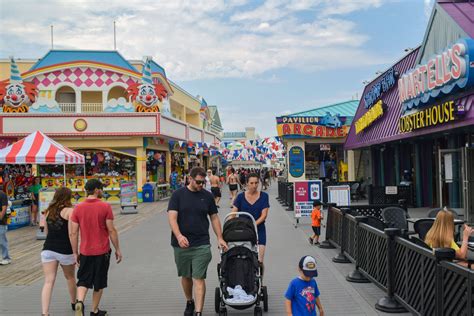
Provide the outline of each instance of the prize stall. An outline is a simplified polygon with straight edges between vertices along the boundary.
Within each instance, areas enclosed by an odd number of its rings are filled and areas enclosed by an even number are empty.
[[[16,179],[23,177],[29,179],[33,176],[32,165],[63,165],[63,176],[58,185],[67,184],[66,173],[66,165],[84,165],[85,160],[84,156],[69,149],[49,138],[40,131],[37,131],[9,146],[0,150],[0,164],[5,166],[2,167],[4,177],[4,190],[7,194],[12,202],[12,210],[8,222],[8,228],[13,229],[28,225],[30,222],[30,207],[31,203],[26,185],[15,187],[14,183],[18,182]],[[12,181],[12,170],[16,170],[15,182]],[[28,180],[24,180],[20,183],[28,183]],[[25,174],[20,175],[21,171]],[[6,174],[8,178],[5,178]]]
[[[83,155],[85,160],[84,166],[69,165],[65,167],[66,179],[62,175],[61,170],[64,166],[58,165],[41,166],[40,173],[43,187],[54,189],[63,186],[63,182],[66,181],[65,185],[73,191],[74,203],[79,203],[86,199],[86,193],[84,187],[87,180],[92,178],[99,179],[104,185],[104,190],[103,200],[115,205],[120,203],[120,182],[135,180],[136,159],[130,156],[115,152],[101,149],[81,149],[76,151]]]

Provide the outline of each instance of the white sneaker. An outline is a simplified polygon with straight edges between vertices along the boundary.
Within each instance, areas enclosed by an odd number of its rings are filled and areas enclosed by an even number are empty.
[[[0,265],[7,265],[11,263],[11,259],[4,259],[0,261]]]

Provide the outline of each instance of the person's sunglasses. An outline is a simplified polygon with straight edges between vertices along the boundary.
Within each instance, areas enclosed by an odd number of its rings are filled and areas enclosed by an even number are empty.
[[[195,180],[196,184],[201,185],[203,185],[205,182],[205,180]]]

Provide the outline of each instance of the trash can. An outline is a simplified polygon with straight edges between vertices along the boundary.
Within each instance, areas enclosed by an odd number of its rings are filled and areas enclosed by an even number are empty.
[[[142,190],[143,202],[154,202],[154,189],[152,185],[147,183],[148,184],[143,185]]]

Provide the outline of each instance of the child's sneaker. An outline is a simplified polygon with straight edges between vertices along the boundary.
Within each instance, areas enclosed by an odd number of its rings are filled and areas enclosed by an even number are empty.
[[[313,246],[313,238],[309,237],[308,240],[311,246],[312,244]]]
[[[321,243],[318,241],[313,244],[315,245],[319,245]]]

